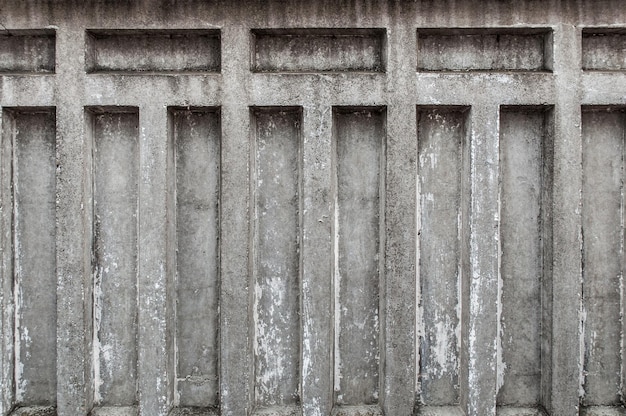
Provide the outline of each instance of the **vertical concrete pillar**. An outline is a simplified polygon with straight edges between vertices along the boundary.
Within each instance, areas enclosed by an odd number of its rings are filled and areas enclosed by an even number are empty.
[[[174,271],[172,239],[173,212],[170,198],[174,196],[173,162],[172,157],[173,151],[168,135],[167,123],[168,119],[166,107],[157,102],[140,108],[139,123],[139,143],[138,216],[137,317],[138,328],[137,343],[137,369],[140,416],[164,416],[169,412],[172,399],[170,358],[169,354],[172,350],[174,310],[170,300],[173,295],[170,285],[171,275]]]
[[[220,296],[221,301],[220,316],[221,335],[220,340],[220,407],[222,416],[237,416],[250,413],[251,402],[249,386],[250,378],[250,355],[251,347],[249,335],[250,321],[248,308],[241,305],[249,305],[249,280],[250,262],[249,253],[250,223],[249,163],[250,147],[250,116],[244,72],[249,68],[249,31],[245,26],[232,24],[222,28],[222,74],[231,81],[224,85],[222,113],[222,181],[220,234],[222,238],[220,264],[221,277]]]
[[[580,92],[581,74],[577,63],[581,62],[581,30],[569,22],[562,22],[554,27],[554,69],[557,95],[555,101],[554,169],[553,188],[553,256],[552,315],[553,319],[551,360],[552,364],[551,378],[543,394],[545,406],[551,414],[567,416],[578,414],[578,404],[582,370],[579,365],[581,358],[581,346],[577,341],[581,339],[581,298],[582,268],[581,200],[580,196],[582,183],[581,128]]]
[[[416,123],[412,122],[416,116],[414,81],[416,62],[416,55],[402,53],[405,47],[416,44],[416,31],[412,24],[404,24],[405,13],[401,4],[397,4],[392,13],[392,30],[387,32],[387,88],[394,93],[394,99],[387,103],[385,183],[384,194],[384,247],[380,249],[384,256],[384,275],[381,308],[383,318],[381,322],[382,344],[381,367],[384,374],[381,390],[382,407],[386,415],[410,415],[415,404],[416,380],[416,210],[416,170],[417,162]]]
[[[331,241],[332,213],[332,189],[330,168],[332,157],[332,112],[331,107],[321,104],[307,103],[303,108],[303,147],[302,182],[303,186],[302,217],[302,333],[302,412],[304,416],[324,416],[330,414],[332,406],[331,356],[332,344],[330,327],[332,298],[331,293],[332,254],[333,246]]]
[[[57,387],[57,412],[58,416],[85,415],[91,409],[93,401],[91,346],[92,334],[91,248],[92,236],[92,187],[91,166],[92,144],[85,131],[85,112],[83,106],[84,64],[84,54],[74,53],[84,47],[84,28],[72,21],[68,21],[56,31],[57,157],[58,162],[57,177],[57,280],[57,379],[62,380]]]
[[[498,319],[499,240],[498,181],[499,158],[498,149],[498,106],[493,103],[478,102],[471,110],[470,167],[471,194],[470,201],[469,294],[467,309],[467,357],[468,377],[462,381],[461,392],[461,403],[467,415],[495,415],[497,383],[496,368],[496,346]]]

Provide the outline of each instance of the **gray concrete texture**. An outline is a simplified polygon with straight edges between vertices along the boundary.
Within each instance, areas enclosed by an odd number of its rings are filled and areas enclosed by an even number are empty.
[[[53,0],[4,0],[0,9],[0,416],[490,416],[599,416],[626,415],[625,266],[626,9],[620,0],[479,1],[257,0],[247,2],[143,0],[120,2]]]

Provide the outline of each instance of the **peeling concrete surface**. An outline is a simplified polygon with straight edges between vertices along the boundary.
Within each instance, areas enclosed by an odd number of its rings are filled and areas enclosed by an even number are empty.
[[[276,415],[614,415],[624,413],[623,154],[625,91],[623,43],[626,11],[620,1],[417,1],[412,2],[268,0],[247,2],[142,0],[131,2],[6,0],[0,13],[0,104],[3,125],[0,164],[0,416],[37,411],[38,405],[55,406],[58,416],[164,416],[169,414]],[[14,130],[10,117],[43,113],[48,117],[45,131],[55,148],[26,145],[39,120]],[[262,109],[284,126],[271,147],[260,147],[255,111]],[[25,221],[31,202],[14,198],[43,196],[22,190],[45,182],[45,203],[32,203],[33,221]],[[31,280],[23,272],[30,267],[43,271]],[[175,147],[185,136],[198,146]],[[209,166],[205,169],[185,164],[192,159]],[[276,187],[264,187],[276,176]]]

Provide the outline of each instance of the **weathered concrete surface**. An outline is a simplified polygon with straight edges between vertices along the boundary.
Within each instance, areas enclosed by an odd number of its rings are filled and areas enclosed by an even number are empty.
[[[219,385],[219,339],[218,335],[219,321],[219,210],[220,148],[219,111],[176,110],[171,113],[174,145],[176,156],[176,227],[177,239],[176,352],[177,383],[180,406],[209,407],[218,405]]]
[[[439,29],[418,29],[418,70],[427,71],[538,71],[545,70],[551,67],[551,62],[546,61],[549,56],[543,49],[552,47],[546,40],[549,35],[548,31],[506,30],[455,29],[451,30]]]
[[[25,30],[20,30],[13,32],[6,32],[0,35],[0,72],[15,73],[50,73],[55,71],[55,38],[54,31],[48,30],[31,31]]]
[[[300,401],[300,302],[299,298],[300,276],[300,195],[301,115],[299,110],[255,109],[254,114],[255,127],[254,180],[254,256],[254,319],[255,325],[254,348],[255,369],[254,380],[255,405],[259,407],[286,406],[298,405]]]
[[[623,307],[624,239],[624,138],[626,117],[622,111],[597,111],[589,110],[582,113],[583,161],[583,203],[582,207],[584,242],[583,261],[583,321],[584,347],[582,404],[586,406],[611,405],[620,405],[622,393],[623,325],[622,321]]]
[[[625,106],[626,79],[619,68],[608,72],[602,56],[622,58],[611,40],[596,48],[602,71],[581,71],[583,33],[610,32],[626,23],[626,11],[620,1],[515,2],[490,0],[390,2],[354,0],[340,4],[329,0],[228,2],[145,0],[122,2],[5,1],[1,7],[0,24],[16,35],[18,30],[43,30],[55,33],[55,72],[28,69],[29,76],[6,70],[0,78],[0,107],[22,111],[24,107],[56,107],[56,186],[57,372],[56,403],[59,415],[87,415],[95,400],[93,285],[91,269],[93,198],[102,198],[93,188],[91,121],[85,122],[85,108],[135,107],[138,114],[137,148],[137,337],[124,346],[126,351],[137,351],[137,393],[131,407],[96,408],[92,414],[164,415],[181,404],[176,395],[176,224],[175,175],[168,108],[220,108],[221,158],[219,217],[219,327],[218,332],[219,410],[222,415],[248,415],[255,406],[252,238],[253,234],[252,165],[250,107],[302,107],[301,248],[299,376],[300,405],[281,411],[326,416],[333,412],[334,331],[332,278],[334,182],[333,107],[384,107],[386,147],[380,172],[386,179],[380,190],[379,271],[378,302],[378,401],[373,411],[393,415],[412,415],[418,396],[420,336],[425,329],[415,307],[423,301],[414,296],[424,277],[417,268],[419,262],[417,218],[423,218],[418,190],[416,106],[467,106],[468,150],[470,202],[465,209],[458,254],[464,275],[459,280],[458,406],[420,407],[415,413],[487,415],[544,410],[553,415],[577,415],[584,371],[583,305],[584,299],[581,220],[582,160],[580,105]],[[540,409],[497,408],[498,372],[506,376],[506,344],[497,345],[499,318],[523,320],[526,312],[508,311],[503,303],[509,299],[499,287],[500,217],[499,123],[501,106],[530,106],[554,105],[554,117],[545,120],[554,127],[554,181],[541,186],[553,190],[551,209],[541,213],[553,217],[543,245],[553,249],[553,261],[542,269],[553,278],[541,280],[541,370]],[[181,30],[219,30],[220,72],[189,73],[151,60],[154,70],[125,74],[85,73],[86,30]],[[316,29],[329,33],[342,29],[370,31],[383,29],[382,66],[374,71],[322,71],[330,66],[344,70],[355,56],[373,56],[350,42],[348,56],[326,54],[291,73],[253,72],[254,31],[270,33]],[[526,46],[510,48],[493,63],[471,48],[452,58],[487,70],[418,72],[418,35],[423,27],[449,32],[459,28],[536,34],[548,30],[543,47],[545,71],[525,71],[498,64],[540,57]],[[0,414],[7,415],[15,406],[13,377],[15,373],[12,212],[10,158],[2,158],[1,283],[1,333]],[[48,47],[39,47],[33,54],[8,56],[6,63],[49,54]],[[304,46],[293,53],[281,49],[277,65],[295,55],[303,63]],[[133,47],[126,44],[111,53],[126,58]],[[361,406],[334,407],[336,412],[364,412]],[[622,328],[609,330],[611,343],[623,336]],[[623,310],[621,303],[606,321],[612,324]],[[172,51],[162,38],[152,50]],[[604,406],[583,411],[609,412]],[[115,232],[128,238],[126,228]]]
[[[623,30],[599,29],[583,29],[582,40],[582,68],[585,70],[607,70],[609,71],[626,69],[626,34]]]
[[[254,59],[252,65],[252,69],[259,72],[319,72],[342,71],[360,71],[383,72],[385,68],[384,58],[385,32],[379,29],[365,30],[354,30],[337,29],[333,30],[254,30]]]
[[[427,406],[447,406],[459,404],[459,367],[461,298],[459,300],[460,280],[465,274],[462,270],[461,257],[463,206],[468,201],[462,197],[467,194],[467,173],[463,168],[464,149],[467,145],[466,114],[461,108],[443,109],[426,109],[418,111],[418,176],[420,200],[419,209],[420,215],[418,229],[420,257],[419,272],[421,277],[419,292],[421,322],[417,323],[422,328],[423,334],[420,344],[420,404]]]
[[[384,186],[383,159],[385,140],[385,113],[379,109],[334,109],[336,158],[335,167],[337,177],[335,211],[335,226],[334,293],[335,305],[334,310],[335,330],[334,378],[335,403],[340,406],[373,405],[379,403],[380,351],[380,286],[381,278],[380,263],[381,231],[381,190]]]
[[[138,112],[114,112],[106,111],[102,113],[91,114],[94,152],[93,160],[94,216],[94,245],[93,249],[94,285],[93,293],[94,299],[94,401],[96,405],[109,406],[131,406],[137,403],[137,263],[138,179]]]
[[[220,72],[220,43],[219,32],[214,30],[206,31],[191,30],[157,31],[117,30],[119,31],[91,31],[87,32],[86,57],[86,68],[88,72],[199,72]]]
[[[49,110],[40,112],[13,113],[11,122],[6,123],[12,128],[3,139],[12,141],[13,151],[13,185],[14,293],[16,315],[15,326],[15,340],[16,368],[15,374],[16,402],[25,405],[53,405],[56,401],[56,272],[55,205],[55,114]]]
[[[550,206],[545,206],[543,198],[544,182],[544,171],[550,172],[550,166],[544,168],[544,142],[550,143],[546,137],[546,113],[540,109],[506,108],[501,111],[500,122],[500,164],[501,188],[500,193],[501,277],[502,281],[501,296],[500,341],[502,348],[502,368],[498,370],[502,385],[498,394],[498,405],[524,407],[539,406],[541,402],[541,372],[546,370],[543,365],[541,353],[542,333],[542,282],[550,279],[550,275],[544,272],[543,229],[551,226],[543,214]]]

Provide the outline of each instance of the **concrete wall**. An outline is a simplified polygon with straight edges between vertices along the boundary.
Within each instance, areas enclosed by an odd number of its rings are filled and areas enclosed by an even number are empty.
[[[314,1],[29,1],[5,0],[0,13],[0,416],[181,416],[188,415],[273,416],[626,415],[625,262],[626,9],[620,1]]]

